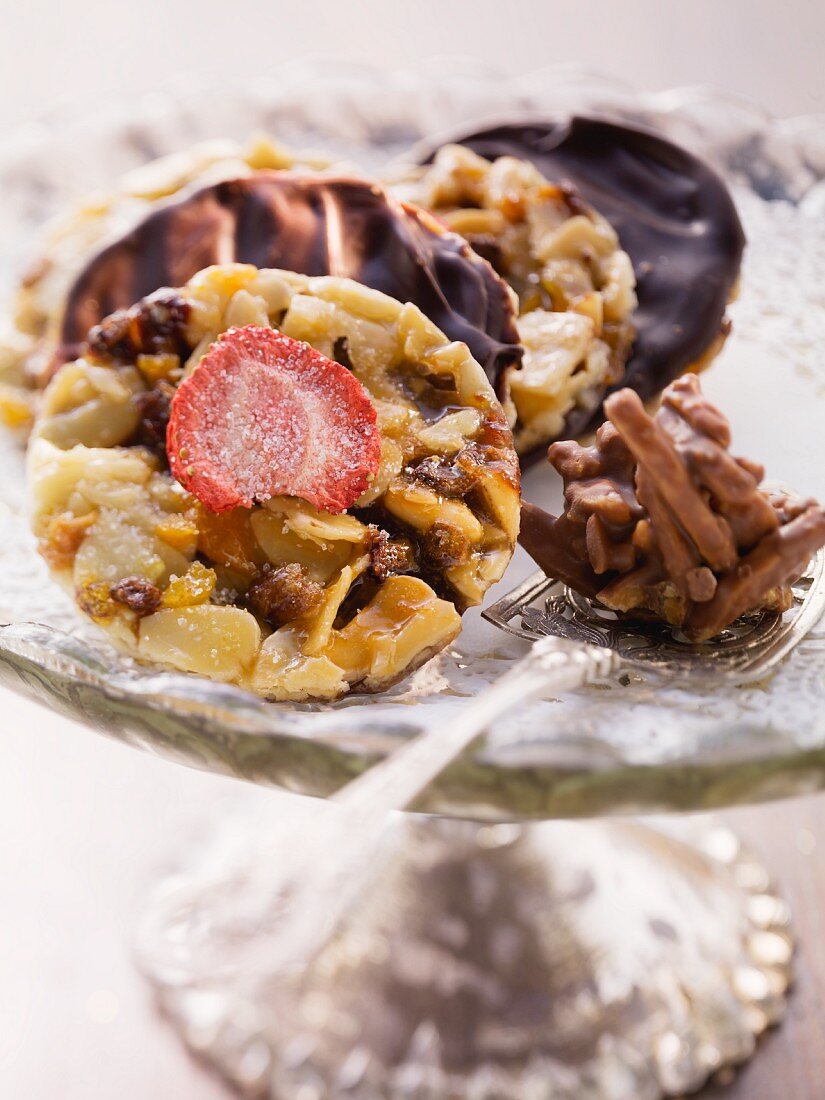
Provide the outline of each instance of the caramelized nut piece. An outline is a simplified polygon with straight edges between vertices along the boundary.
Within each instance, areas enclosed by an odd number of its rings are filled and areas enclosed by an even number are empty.
[[[303,701],[309,699],[335,699],[348,689],[343,670],[327,656],[307,656],[302,649],[300,638],[290,627],[284,627],[269,636],[262,644],[260,654],[253,670],[249,686],[256,694],[291,701]]]
[[[248,612],[236,607],[203,604],[179,609],[162,609],[140,620],[138,646],[138,654],[145,659],[168,665],[223,681],[238,681],[255,660],[260,647],[261,637],[260,627],[254,617]]]
[[[398,677],[399,668],[407,671],[415,667],[454,638],[460,629],[460,618],[452,604],[437,597],[423,580],[409,576],[396,576],[388,579],[375,596],[344,629],[336,633],[327,653],[334,662],[344,669],[349,680],[362,683],[368,689]]]

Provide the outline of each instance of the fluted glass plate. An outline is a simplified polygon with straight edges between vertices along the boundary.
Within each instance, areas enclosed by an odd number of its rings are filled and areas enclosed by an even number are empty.
[[[745,104],[692,88],[651,95],[571,70],[548,70],[512,80],[456,60],[392,74],[338,66],[285,66],[275,75],[233,86],[186,82],[88,117],[70,113],[53,116],[0,142],[0,292],[8,294],[47,217],[81,194],[111,185],[120,173],[158,155],[213,137],[243,138],[261,129],[294,146],[325,149],[376,172],[416,140],[496,116],[595,112],[653,126],[713,161],[733,187],[749,238],[740,298],[731,308],[735,332],[705,380],[705,391],[731,415],[736,450],[765,462],[770,475],[808,495],[825,492],[825,118],[776,121]],[[110,735],[187,762],[312,794],[327,795],[425,724],[448,724],[453,713],[525,651],[525,642],[505,635],[472,611],[456,644],[387,695],[357,696],[326,706],[263,704],[245,692],[139,665],[115,653],[75,612],[47,575],[26,526],[22,452],[7,437],[1,441],[0,676],[3,682]],[[498,723],[478,750],[454,765],[422,799],[420,809],[498,820],[719,806],[825,787],[825,624],[820,624],[768,680],[732,690],[686,691],[658,681],[627,678],[565,698],[533,701]],[[525,478],[525,497],[542,504],[558,503],[558,482],[541,467]],[[532,567],[521,551],[488,604],[521,581]]]

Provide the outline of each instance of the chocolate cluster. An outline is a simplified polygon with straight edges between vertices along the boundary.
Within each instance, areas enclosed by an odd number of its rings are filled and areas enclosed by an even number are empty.
[[[605,404],[607,419],[589,448],[570,440],[551,445],[547,457],[564,479],[565,509],[556,518],[529,504],[523,504],[521,543],[546,572],[616,612],[663,620],[697,643],[717,635],[741,615],[759,609],[785,611],[792,605],[791,584],[800,576],[813,553],[825,543],[825,509],[813,502],[772,495],[759,486],[765,473],[759,464],[731,455],[728,420],[703,396],[697,376],[690,374],[667,387],[658,413],[649,415],[638,395],[627,388],[612,395]]]

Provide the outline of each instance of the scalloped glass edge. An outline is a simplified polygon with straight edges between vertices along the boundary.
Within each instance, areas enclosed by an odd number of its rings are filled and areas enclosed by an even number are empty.
[[[492,81],[488,70],[457,60],[446,75],[443,61],[391,73],[354,66],[298,63],[285,66],[278,75],[220,89],[221,102],[232,107],[237,132],[239,103],[256,104],[281,140],[339,129],[357,137],[341,144],[387,160],[422,137],[502,114],[501,102],[510,103],[509,114],[591,112],[654,126],[706,156],[733,181],[760,198],[797,204],[816,212],[825,208],[825,116],[778,120],[741,101],[693,87],[643,95],[621,84],[564,67]],[[113,664],[108,647],[40,623],[15,621],[0,627],[0,681],[98,730],[187,763],[310,794],[328,795],[434,716],[430,707],[399,707],[416,701],[415,690],[404,692],[379,714],[370,706],[353,721],[357,696],[340,708],[287,707],[263,703],[244,692],[194,677]],[[761,739],[759,724],[721,718],[715,738],[672,740],[646,755],[597,736],[540,739],[544,716],[560,719],[558,704],[545,703],[506,736],[495,735],[475,754],[457,762],[421,800],[421,810],[495,820],[709,807],[783,795],[825,787],[825,728],[812,739],[788,733]],[[203,102],[218,93],[197,79],[185,81],[90,116],[62,110],[0,141],[0,181],[21,190],[31,224],[75,195],[150,157],[223,132],[236,137],[219,109],[203,118]],[[92,133],[105,149],[108,135],[128,133],[134,131],[117,166],[87,163],[61,175],[59,187],[48,194],[33,184],[32,171],[46,144],[67,151],[80,135]],[[485,660],[511,659],[524,650],[510,641]],[[20,262],[33,241],[28,227],[8,267]],[[511,588],[519,578],[510,574],[503,584]],[[450,705],[461,705],[458,691]]]

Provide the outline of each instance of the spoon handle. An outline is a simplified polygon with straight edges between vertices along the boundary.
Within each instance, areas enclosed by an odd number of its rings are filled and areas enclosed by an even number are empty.
[[[300,850],[292,852],[282,880],[288,899],[279,941],[278,964],[290,970],[307,967],[334,933],[362,889],[386,833],[387,815],[411,806],[421,793],[497,718],[540,692],[552,694],[573,690],[616,671],[621,660],[613,650],[549,636],[536,641],[529,652],[444,726],[430,727],[342,789],[332,799],[345,812],[326,816],[321,829],[300,841]]]
[[[335,794],[333,801],[352,811],[359,811],[378,821],[389,812],[409,808],[420,794],[500,716],[540,692],[550,695],[577,689],[616,670],[620,659],[614,650],[546,635],[535,642],[530,651],[477,697],[468,701],[460,713],[450,718],[449,725],[438,725],[425,730]]]

